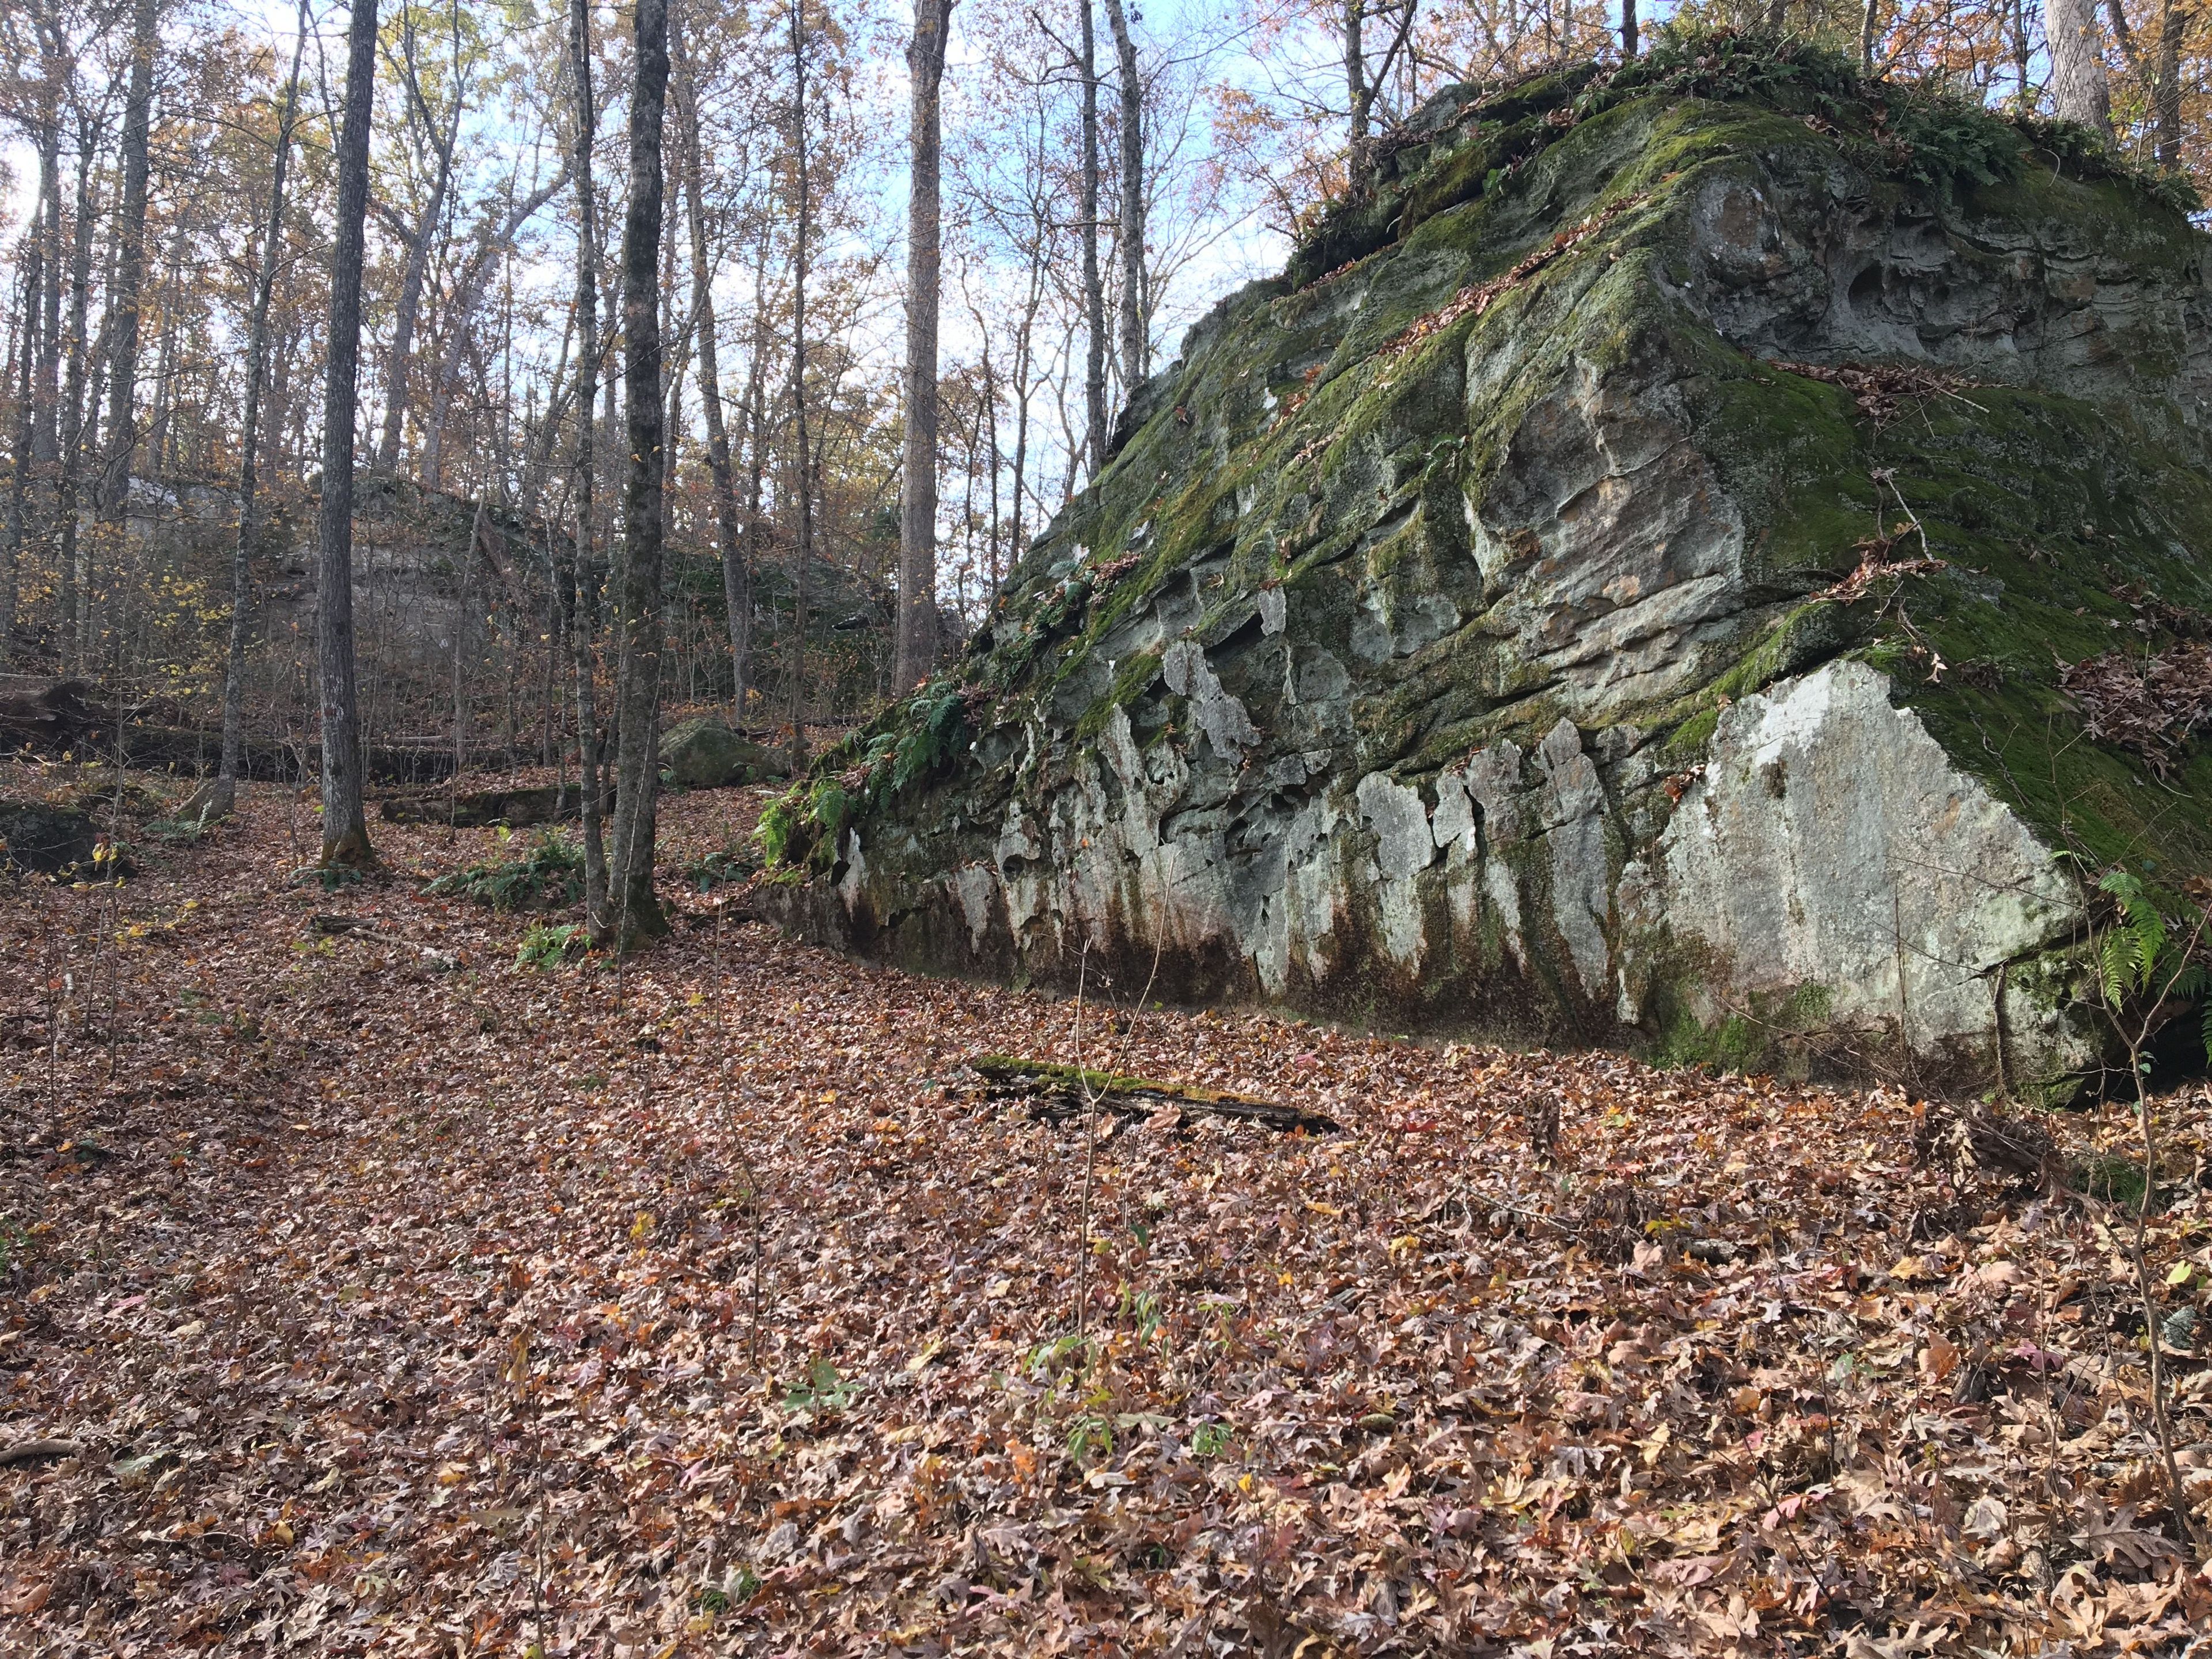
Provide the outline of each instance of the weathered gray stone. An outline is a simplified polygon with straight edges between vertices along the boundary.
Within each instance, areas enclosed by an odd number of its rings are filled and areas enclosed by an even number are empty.
[[[1724,85],[1582,95],[1571,76],[1443,117],[1415,173],[1383,176],[1276,282],[1227,301],[1143,398],[1115,459],[1028,554],[978,649],[820,763],[825,775],[868,775],[854,811],[793,843],[811,879],[777,890],[799,926],[913,964],[1070,982],[1082,971],[1191,997],[1267,997],[1341,1017],[1554,1041],[1628,1041],[1679,1056],[2058,1089],[2094,1058],[2080,1002],[2081,869],[2144,854],[2176,876],[2212,863],[2212,767],[2195,763],[2157,799],[2130,757],[2089,740],[2054,668],[2163,624],[2130,593],[2212,612],[2212,301],[2203,240],[2179,214],[2120,177],[2059,175],[1993,120],[1983,138],[2021,148],[2016,170],[1986,190],[1883,169],[1869,103],[1816,126]],[[934,770],[894,781],[885,741],[933,728],[957,695],[967,724]]]
[[[687,788],[711,788],[763,781],[790,775],[788,763],[771,750],[738,734],[727,726],[710,717],[697,717],[673,726],[660,738],[659,760],[676,786]]]

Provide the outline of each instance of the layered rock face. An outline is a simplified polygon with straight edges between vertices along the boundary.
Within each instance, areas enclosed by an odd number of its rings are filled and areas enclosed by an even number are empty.
[[[1326,221],[1287,275],[1225,301],[1126,412],[1112,464],[1036,544],[964,659],[828,758],[768,823],[789,919],[819,935],[927,969],[1155,986],[1154,995],[1264,999],[1370,1023],[1554,1042],[1621,1041],[1677,1054],[2062,1088],[2094,1059],[2098,1035],[2076,966],[2096,868],[2124,859],[2174,876],[2207,866],[2212,760],[2093,741],[2061,674],[2118,646],[2149,654],[2212,609],[2202,556],[2212,544],[2212,299],[2201,237],[2178,207],[2045,135],[1856,78],[1826,59],[1687,52],[1433,103],[1362,193]]]

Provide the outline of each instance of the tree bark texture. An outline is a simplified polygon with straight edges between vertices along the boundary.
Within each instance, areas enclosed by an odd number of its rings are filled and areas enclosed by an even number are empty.
[[[733,722],[743,730],[747,701],[750,610],[750,574],[739,537],[739,515],[719,374],[717,325],[712,295],[712,266],[705,219],[703,173],[696,86],[678,19],[672,17],[670,28],[672,66],[676,80],[690,233],[691,274],[700,383],[724,586],[733,684]]]
[[[2101,55],[2094,0],[2045,0],[2045,36],[2052,64],[2050,87],[2056,116],[2091,128],[2109,142],[2112,137],[2107,78]]]
[[[915,0],[914,32],[906,53],[910,76],[910,173],[903,445],[898,592],[892,690],[902,696],[934,669],[939,647],[935,596],[939,411],[938,362],[941,280],[941,90],[952,0]]]
[[[597,295],[599,247],[592,155],[596,136],[596,107],[591,74],[590,0],[571,0],[569,52],[577,116],[571,167],[578,192],[579,228],[574,309],[579,348],[575,443],[572,489],[574,525],[574,552],[562,579],[562,600],[572,656],[579,731],[579,762],[586,927],[596,934],[606,911],[608,882],[601,800],[599,729],[596,690],[595,641],[598,611],[598,582],[594,567],[595,410],[600,351]]]
[[[337,190],[325,363],[323,475],[319,514],[318,622],[322,737],[323,864],[364,865],[373,859],[364,815],[352,599],[352,514],[362,294],[377,27],[377,0],[353,0],[343,115],[335,157]]]
[[[1119,324],[1124,399],[1132,396],[1148,374],[1149,321],[1145,276],[1146,207],[1144,169],[1143,89],[1126,0],[1104,0],[1116,53],[1119,88],[1119,242],[1121,287]]]
[[[262,398],[266,375],[271,296],[281,251],[285,181],[296,112],[301,57],[307,20],[304,0],[298,14],[294,60],[279,112],[269,200],[252,305],[240,445],[239,522],[232,568],[232,595],[222,708],[222,736],[216,788],[209,803],[210,815],[220,816],[230,811],[243,759],[243,685],[251,605],[250,557],[257,524],[258,448]]]
[[[654,897],[653,870],[659,773],[658,719],[662,648],[661,602],[664,483],[659,258],[664,194],[663,128],[669,68],[667,0],[635,0],[633,41],[634,74],[629,114],[629,198],[622,249],[624,390],[628,459],[618,608],[617,805],[610,852],[617,884],[612,943],[622,948],[666,931],[667,924]]]
[[[386,408],[375,464],[380,471],[389,472],[397,466],[404,422],[410,401],[410,372],[413,340],[430,252],[449,186],[463,102],[458,0],[452,1],[455,84],[453,107],[442,138],[434,136],[436,163],[432,191],[414,231],[406,240],[408,256],[396,307],[392,346],[388,367]],[[417,112],[427,130],[430,129],[431,113],[416,81],[413,61],[412,24],[405,23],[410,107]]]
[[[133,27],[132,56],[121,137],[122,188],[118,222],[118,259],[110,305],[115,319],[111,344],[106,465],[99,499],[100,519],[119,534],[126,507],[137,434],[133,408],[141,330],[148,184],[153,60],[156,43],[155,0],[137,0]],[[91,614],[91,595],[81,594],[80,605],[85,618]],[[80,646],[88,645],[88,628],[81,631]]]
[[[1081,81],[1081,156],[1080,198],[1082,274],[1087,334],[1085,381],[1085,458],[1088,474],[1094,477],[1103,465],[1107,438],[1106,387],[1106,328],[1103,279],[1099,262],[1099,222],[1100,169],[1098,106],[1099,79],[1097,68],[1092,0],[1080,0],[1079,71]]]
[[[793,613],[790,701],[791,749],[794,775],[804,767],[807,749],[804,726],[807,567],[812,550],[812,475],[806,404],[806,309],[811,230],[811,183],[807,144],[806,30],[802,12],[803,0],[788,0],[794,87],[793,140],[795,195],[791,391],[796,453],[793,476],[797,500],[799,530],[793,562]]]

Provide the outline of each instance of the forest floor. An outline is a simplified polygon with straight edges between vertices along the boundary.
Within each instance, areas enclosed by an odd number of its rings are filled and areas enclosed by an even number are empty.
[[[1578,1055],[1419,1045],[1264,1016],[1138,1009],[1097,987],[1085,1002],[883,971],[728,919],[741,892],[685,890],[683,867],[741,839],[762,797],[729,791],[667,801],[662,888],[680,907],[674,935],[628,965],[517,963],[529,917],[423,895],[423,878],[523,847],[528,837],[374,823],[383,873],[335,892],[291,883],[313,820],[272,786],[196,846],[143,845],[125,885],[0,891],[0,1649],[12,1654],[1200,1654],[1505,1653],[2179,1654],[2202,1644],[2212,1602],[2154,1453],[2128,1215],[2100,1200],[1916,1160],[1923,1107],[1900,1089],[1844,1093]],[[2174,1435],[2199,1516],[2212,1509],[2212,1373],[2189,1350],[2212,1271],[2211,1104],[2197,1087],[2160,1102],[2172,1155],[2148,1245],[2172,1353]],[[1052,1124],[984,1092],[966,1062],[989,1052],[1072,1060],[1267,1097],[1332,1115],[1342,1133],[1291,1133],[1194,1115]],[[2047,1119],[2076,1181],[2124,1188],[2130,1117],[2111,1107]]]

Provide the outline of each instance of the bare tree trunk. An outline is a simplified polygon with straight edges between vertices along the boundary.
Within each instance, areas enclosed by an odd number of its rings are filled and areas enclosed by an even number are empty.
[[[712,298],[712,270],[704,214],[702,166],[696,82],[677,20],[672,16],[670,29],[672,62],[675,73],[690,231],[691,275],[700,385],[714,493],[733,682],[733,721],[742,730],[746,701],[750,608],[749,574],[739,538],[738,503],[719,377],[717,323]]]
[[[319,516],[318,622],[322,731],[323,865],[364,865],[374,860],[365,822],[352,599],[352,515],[362,288],[377,27],[377,0],[353,0],[343,119],[336,151],[337,197],[331,280],[331,312],[326,348],[323,471]]]
[[[574,665],[579,732],[580,817],[584,848],[586,929],[597,932],[606,910],[608,884],[603,826],[594,649],[598,604],[593,547],[593,501],[596,471],[593,432],[599,353],[597,298],[599,247],[592,155],[596,136],[596,110],[591,79],[590,0],[571,0],[569,48],[577,112],[572,167],[580,199],[574,306],[579,349],[573,507],[575,516],[574,560],[562,583]]]
[[[596,942],[624,949],[668,929],[652,887],[658,781],[658,713],[663,643],[661,608],[664,476],[659,267],[663,214],[663,125],[669,65],[666,0],[635,0],[633,84],[629,115],[629,198],[623,246],[623,363],[629,453],[618,605],[617,805],[610,852],[618,885],[612,927]]]
[[[747,668],[750,670],[750,638],[753,612],[750,593],[750,575],[762,568],[767,549],[767,527],[763,512],[769,443],[767,362],[770,338],[770,320],[768,311],[767,277],[770,252],[769,231],[763,225],[759,240],[753,309],[753,336],[747,371],[744,410],[747,430],[748,485],[745,514],[745,609],[741,622],[748,647]],[[742,727],[745,712],[741,705],[737,713]]]
[[[1622,0],[1621,46],[1624,58],[1632,58],[1639,54],[1639,28],[1637,0]]]
[[[455,82],[453,103],[442,139],[438,141],[432,192],[412,235],[407,238],[408,257],[397,302],[392,346],[387,370],[386,404],[375,462],[378,471],[389,472],[397,466],[402,428],[410,397],[409,373],[414,333],[432,245],[449,185],[463,103],[465,82],[461,69],[460,17],[458,0],[450,6]],[[411,20],[402,19],[410,103],[428,130],[431,116],[415,71]]]
[[[133,32],[132,58],[121,137],[122,191],[118,210],[118,258],[110,304],[115,320],[111,346],[106,457],[99,502],[101,519],[120,544],[137,434],[133,407],[141,329],[153,60],[156,45],[155,0],[137,0]],[[92,595],[80,595],[85,626],[80,634],[79,649],[88,649]]]
[[[806,347],[805,319],[811,219],[811,187],[807,142],[805,30],[801,10],[805,0],[788,0],[794,72],[793,143],[796,202],[793,266],[793,332],[791,381],[796,453],[795,474],[799,527],[794,562],[791,696],[792,755],[794,772],[804,766],[807,752],[804,726],[806,576],[812,544],[812,477],[806,406]]]
[[[40,471],[47,476],[48,488],[59,456],[59,366],[63,349],[60,334],[61,313],[62,213],[59,163],[59,120],[58,110],[47,109],[37,136],[40,172],[39,194],[34,216],[42,284],[40,295],[40,321],[34,402],[33,457]]]
[[[447,307],[449,320],[447,344],[439,369],[433,407],[422,453],[420,477],[428,488],[440,489],[442,476],[445,422],[470,334],[469,325],[480,305],[494,258],[511,247],[522,226],[570,182],[574,162],[565,159],[560,174],[511,209],[496,231],[487,228],[459,278]]]
[[[2109,143],[2112,137],[2107,79],[2101,57],[2094,0],[2045,0],[2046,39],[2051,61],[2051,91],[2057,117],[2089,127]]]
[[[1369,134],[1373,89],[1367,82],[1362,33],[1366,0],[1344,0],[1342,27],[1343,62],[1346,78],[1350,158],[1355,173],[1362,161]]]
[[[1098,83],[1091,0],[1080,0],[1079,71],[1081,78],[1081,167],[1082,276],[1088,336],[1085,378],[1085,460],[1091,477],[1103,466],[1107,435],[1104,295],[1098,259],[1100,171],[1098,116]]]
[[[2180,58],[2185,35],[2194,15],[2170,0],[2164,0],[2154,93],[2159,166],[2169,172],[2179,172],[2181,165],[2182,105]]]
[[[902,696],[934,669],[938,653],[936,523],[938,505],[939,331],[941,296],[941,90],[952,0],[915,0],[914,29],[906,55],[910,76],[910,171],[903,448],[897,611],[894,645],[893,695]]]
[[[88,416],[84,399],[88,368],[87,346],[92,246],[96,204],[94,158],[100,126],[94,118],[80,118],[76,222],[72,236],[70,313],[65,349],[67,366],[56,501],[58,527],[56,562],[66,618],[76,592],[75,574],[80,556],[79,489],[86,446]]]
[[[308,18],[304,0],[298,10],[295,55],[279,113],[269,201],[252,306],[240,437],[238,532],[233,557],[232,601],[223,695],[222,750],[216,781],[199,809],[204,816],[222,817],[232,810],[243,761],[243,687],[251,601],[250,557],[255,529],[260,409],[268,357],[269,314],[282,242],[285,180],[296,113],[301,59]]]
[[[2172,0],[2162,0],[2159,37],[2151,52],[2146,53],[2127,16],[2123,0],[2106,0],[2106,12],[2116,41],[2130,71],[2142,82],[2151,112],[2158,163],[2171,172],[2179,168],[2180,159],[2181,99],[2179,54],[2191,17]]]
[[[1143,88],[1125,0],[1104,0],[1116,52],[1119,85],[1120,210],[1118,231],[1121,289],[1119,325],[1124,399],[1132,396],[1148,374],[1149,325],[1145,265],[1146,211],[1144,171]]]
[[[0,654],[13,666],[15,635],[21,603],[21,562],[27,536],[33,426],[32,394],[36,344],[36,319],[40,284],[35,245],[26,255],[21,281],[22,297],[17,345],[17,403],[15,428],[11,439],[11,477],[7,525],[7,549],[4,572],[0,572]]]

